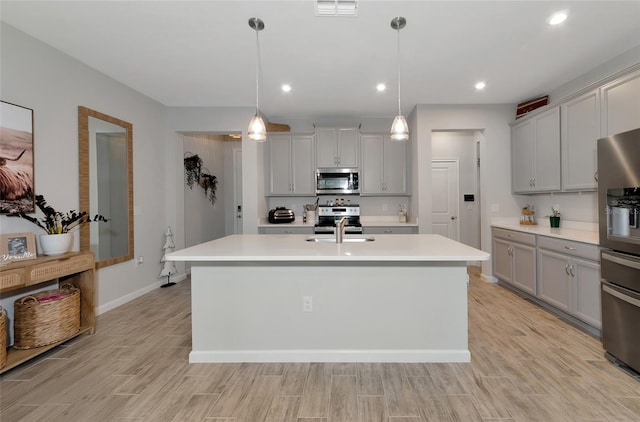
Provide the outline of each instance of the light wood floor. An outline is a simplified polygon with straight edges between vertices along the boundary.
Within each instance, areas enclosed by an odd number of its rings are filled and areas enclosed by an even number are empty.
[[[640,421],[640,383],[604,359],[600,342],[502,287],[478,281],[478,274],[472,272],[469,307],[471,364],[397,364],[393,363],[357,364],[290,363],[280,364],[187,364],[190,345],[190,286],[188,280],[168,289],[159,289],[99,317],[96,335],[84,335],[27,365],[8,372],[0,380],[0,421],[112,421],[325,422],[528,421]]]

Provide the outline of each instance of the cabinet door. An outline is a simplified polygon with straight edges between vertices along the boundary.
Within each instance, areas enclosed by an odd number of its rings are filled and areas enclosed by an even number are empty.
[[[512,263],[510,243],[494,237],[493,242],[493,272],[496,277],[503,281],[510,283],[512,282]]]
[[[525,121],[513,126],[511,139],[512,157],[512,188],[514,193],[526,193],[533,190],[533,179],[534,175],[533,162],[533,151],[534,135],[533,131],[534,127],[532,121]]]
[[[407,155],[408,142],[392,142],[389,135],[385,135],[384,144],[384,167],[383,171],[384,175],[384,192],[389,195],[394,194],[408,194],[408,182]]]
[[[524,291],[533,295],[536,295],[536,251],[535,247],[514,243],[511,245],[512,249],[513,273],[512,282],[515,286]]]
[[[361,136],[362,160],[362,165],[360,175],[360,187],[361,195],[372,194],[383,194],[384,175],[383,171],[384,149],[383,151],[384,136],[377,134],[367,134]]]
[[[292,193],[291,172],[291,136],[278,135],[276,136],[269,136],[268,142],[269,154],[269,188],[268,190],[270,195],[289,195]]]
[[[337,131],[337,163],[338,167],[358,167],[359,159],[359,134],[357,128],[339,128]]]
[[[316,128],[316,145],[317,167],[336,167],[338,162],[337,151],[337,133],[335,128]]]
[[[560,115],[559,106],[536,117],[534,121],[534,153],[535,171],[533,185],[533,191],[537,192],[548,191],[558,191],[561,189],[560,178]]]
[[[560,254],[542,249],[538,249],[538,289],[537,296],[554,306],[566,312],[570,312],[571,304],[571,277],[569,273],[569,263],[565,255]]]
[[[640,72],[636,72],[620,78],[602,87],[602,136],[608,136],[634,129],[640,127]]]
[[[600,265],[596,262],[579,259],[575,259],[572,263],[571,273],[573,274],[574,296],[574,302],[573,312],[575,316],[587,323],[597,328],[601,329],[600,287]]]
[[[298,195],[315,195],[314,173],[315,169],[313,155],[313,135],[307,135],[303,136],[292,136],[291,145],[292,192]]]
[[[600,106],[599,91],[596,90],[569,101],[561,106],[561,114],[562,184],[563,190],[594,190],[598,187],[596,181],[597,161],[597,152],[596,148],[597,140],[600,136]]]

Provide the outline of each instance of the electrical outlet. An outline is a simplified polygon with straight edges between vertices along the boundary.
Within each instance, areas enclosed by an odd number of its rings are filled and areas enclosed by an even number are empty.
[[[143,256],[139,256],[137,260],[137,263],[140,264],[144,263],[144,258]]]
[[[313,310],[313,300],[312,296],[304,296],[303,299],[303,312],[312,312]]]

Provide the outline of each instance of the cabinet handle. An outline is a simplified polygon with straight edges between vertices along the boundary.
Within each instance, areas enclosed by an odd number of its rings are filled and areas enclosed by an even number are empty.
[[[569,270],[569,264],[566,264],[565,267],[565,273],[568,275],[570,275]]]
[[[535,187],[535,178],[532,178],[532,187]]]
[[[597,183],[599,181],[598,178],[598,172],[597,169],[594,173],[594,179]]]
[[[574,268],[571,264],[569,267],[569,272],[571,276],[571,277],[575,277],[574,270]]]
[[[514,238],[515,236],[511,234],[508,234],[509,239],[510,238]]]
[[[567,246],[565,246],[565,250],[566,249],[570,251],[576,251],[576,248]]]

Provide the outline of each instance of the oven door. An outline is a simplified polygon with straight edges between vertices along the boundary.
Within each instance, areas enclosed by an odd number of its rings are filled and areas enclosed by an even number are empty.
[[[601,287],[602,325],[602,340],[604,349],[612,356],[634,370],[640,372],[640,327],[638,323],[640,319],[640,293],[625,288],[603,280]]]
[[[640,318],[640,257],[606,250],[602,250],[601,255],[601,275],[602,279],[601,288],[602,338],[603,346],[607,353],[636,371],[640,371],[640,326],[638,322]]]

